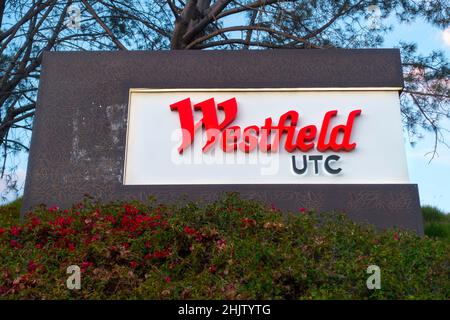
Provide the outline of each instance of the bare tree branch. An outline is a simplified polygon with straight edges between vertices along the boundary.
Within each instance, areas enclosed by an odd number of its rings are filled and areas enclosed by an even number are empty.
[[[216,19],[220,19],[225,17],[228,16],[240,13],[245,11],[254,10],[261,7],[268,6],[275,3],[288,2],[294,2],[298,0],[259,0],[252,3],[238,7],[219,13],[216,17]]]
[[[207,15],[203,18],[196,24],[190,28],[188,30],[184,36],[183,35],[183,40],[187,43],[210,23],[214,20],[215,20],[217,16],[232,0],[217,0],[213,6],[209,9]]]
[[[405,93],[413,95],[419,95],[435,97],[440,98],[450,99],[450,96],[448,95],[432,93],[433,92],[421,92],[417,91],[403,90],[403,93]]]
[[[236,26],[234,27],[223,28],[196,39],[187,45],[186,49],[194,48],[197,44],[204,42],[209,39],[223,33],[234,31],[256,30],[263,31],[268,33],[275,34],[282,36],[288,39],[294,40],[301,43],[309,43],[305,39],[301,38],[279,31],[269,28],[261,26]],[[245,42],[246,41],[250,42],[246,38]]]
[[[258,11],[253,11],[251,14],[250,20],[249,22],[249,26],[251,26],[255,25],[255,23],[258,13]],[[246,34],[245,42],[250,43],[252,36],[253,30],[251,29],[249,29]],[[244,48],[246,50],[250,49],[249,48],[249,45],[245,45]]]
[[[230,39],[211,42],[199,44],[196,47],[196,49],[204,49],[209,48],[226,45],[233,44],[241,44],[245,45],[247,44],[251,46],[267,48],[275,49],[280,48],[289,48],[284,45],[279,45],[269,42],[263,42],[253,41],[247,42],[246,40],[238,38],[239,39]]]
[[[172,12],[176,19],[177,18],[178,18],[181,11],[174,3],[174,2],[171,1],[173,0],[166,0]]]
[[[126,51],[127,49],[117,38],[113,33],[106,25],[102,20],[97,14],[94,9],[88,2],[87,0],[81,0],[81,1],[86,7],[88,11],[95,19],[112,40],[117,46],[120,49],[118,50],[122,50]]]

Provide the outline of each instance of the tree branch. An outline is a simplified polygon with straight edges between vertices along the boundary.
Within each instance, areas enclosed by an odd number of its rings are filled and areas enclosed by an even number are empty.
[[[405,93],[413,95],[417,95],[428,96],[432,97],[443,98],[450,99],[450,95],[438,94],[423,92],[415,91],[403,90],[403,93]]]
[[[249,25],[250,26],[256,25],[255,24],[255,23],[258,13],[258,11],[253,11],[250,18]],[[252,37],[253,31],[251,29],[247,31],[245,41],[246,39],[246,42],[250,43]],[[249,48],[249,45],[245,45],[244,48],[246,50],[250,49]]]
[[[439,129],[433,120],[430,118],[429,117],[426,112],[425,112],[417,99],[414,94],[410,94],[414,102],[417,106],[424,117],[430,124],[431,125],[435,136],[434,147],[433,151],[432,152],[432,156],[430,160],[429,161],[430,164],[433,159],[434,159],[437,153],[437,147],[439,139],[438,140]]]
[[[97,14],[92,6],[89,4],[87,0],[81,0],[81,1],[86,7],[88,11],[94,18],[108,35],[111,39],[116,45],[119,49],[120,50],[128,51],[127,50],[127,48],[117,39],[113,33],[106,25],[102,20]]]
[[[8,143],[12,143],[18,145],[24,149],[28,152],[29,151],[29,147],[26,146],[20,142],[15,140],[4,139],[2,142],[3,143],[6,145]]]
[[[184,34],[183,39],[185,43],[189,42],[212,21],[216,19],[217,19],[217,15],[233,0],[217,0],[214,5],[210,7],[209,11],[206,16],[199,21],[196,25],[192,27]]]
[[[277,45],[273,43],[267,42],[259,42],[255,41],[247,42],[246,40],[242,39],[238,38],[240,39],[229,39],[211,42],[199,44],[194,48],[199,49],[204,49],[223,45],[236,44],[240,44],[254,46],[258,47],[271,48],[275,49],[276,48],[295,48],[294,46],[290,47],[288,47],[285,45]]]
[[[246,5],[242,5],[242,7],[230,9],[231,10],[224,11],[218,14],[217,13],[216,19],[220,19],[224,17],[242,12],[252,10],[254,10],[262,6],[267,6],[275,3],[288,2],[294,2],[298,0],[259,0],[252,3]]]
[[[172,12],[176,19],[179,17],[180,10],[175,4],[175,3],[170,0],[166,0],[166,1],[168,4]]]
[[[261,26],[236,26],[234,27],[223,28],[210,33],[202,37],[196,39],[187,45],[185,49],[190,49],[198,44],[218,35],[224,33],[233,31],[256,30],[267,32],[272,34],[276,34],[301,43],[308,43],[305,39],[294,36],[280,31],[265,27]]]
[[[128,19],[134,20],[140,22],[146,26],[147,27],[165,37],[170,38],[171,35],[167,32],[149,21],[147,21],[135,15],[134,15],[127,11],[123,9],[116,6],[111,5],[102,0],[97,1],[112,10],[116,11],[128,17]]]
[[[303,38],[308,39],[309,39],[316,36],[321,33],[328,28],[340,17],[345,13],[351,10],[363,2],[364,1],[361,1],[348,9],[345,8],[347,7],[349,2],[345,1],[339,10],[329,21],[319,28],[310,33]]]

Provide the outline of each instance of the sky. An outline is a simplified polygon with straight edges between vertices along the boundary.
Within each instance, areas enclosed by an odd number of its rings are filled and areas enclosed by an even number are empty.
[[[410,181],[418,184],[421,204],[431,205],[435,206],[450,214],[450,149],[443,145],[438,147],[438,155],[430,162],[429,152],[433,149],[433,134],[426,134],[413,148],[405,137],[405,143]],[[409,24],[395,24],[393,32],[385,38],[384,47],[394,47],[399,41],[412,42],[417,43],[419,53],[426,55],[430,53],[434,50],[439,50],[443,51],[448,59],[450,59],[450,28],[443,31],[423,21],[419,21]],[[445,127],[450,129],[450,121],[443,122]],[[450,141],[450,133],[447,133],[447,141]],[[384,23],[394,23],[389,20]]]
[[[450,214],[450,149],[442,145],[438,149],[438,156],[430,162],[427,154],[433,149],[433,138],[432,134],[428,134],[413,147],[407,141],[405,132],[405,147],[407,158],[409,174],[411,183],[417,183],[419,187],[420,199],[422,205],[430,205],[435,206]],[[426,55],[435,50],[440,50],[444,52],[449,60],[450,58],[450,28],[444,31],[432,26],[426,22],[418,21],[407,24],[399,24],[393,19],[389,18],[381,22],[394,25],[394,30],[385,37],[384,48],[395,47],[400,41],[417,43],[419,53]],[[18,167],[17,174],[19,181],[19,186],[23,186],[26,172],[26,156],[21,156],[16,159]],[[0,193],[4,188],[4,181],[0,179]],[[450,121],[446,121],[445,126],[450,129]],[[450,134],[448,134],[448,139],[450,142]],[[11,197],[7,200],[12,200]]]

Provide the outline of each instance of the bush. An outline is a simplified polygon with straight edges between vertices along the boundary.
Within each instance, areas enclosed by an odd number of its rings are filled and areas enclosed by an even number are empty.
[[[22,204],[22,198],[18,198],[18,199],[5,205],[1,206],[0,207],[0,227],[8,227],[15,224],[18,224],[20,219],[20,211]]]
[[[367,226],[356,225],[342,215],[321,216],[303,208],[295,213],[283,214],[274,208],[230,194],[218,201],[202,206],[194,203],[166,206],[152,202],[118,202],[107,204],[98,204],[87,201],[74,205],[69,211],[42,207],[29,214],[24,223],[0,229],[0,297],[4,299],[421,299],[448,299],[450,295],[449,266],[449,247],[448,243],[398,230],[378,232]],[[81,290],[70,290],[66,288],[67,268],[70,264],[81,267]],[[368,290],[366,286],[368,265],[378,265],[381,269],[381,290]]]
[[[424,220],[424,230],[427,235],[434,238],[439,238],[446,241],[450,243],[450,216],[444,213],[435,207],[429,206],[424,206],[422,209]]]

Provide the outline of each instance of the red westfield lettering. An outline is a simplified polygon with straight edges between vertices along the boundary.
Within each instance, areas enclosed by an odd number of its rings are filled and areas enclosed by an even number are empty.
[[[196,132],[203,127],[206,131],[207,141],[202,149],[205,153],[219,141],[223,151],[230,152],[238,149],[244,152],[250,152],[257,148],[264,152],[277,151],[282,137],[286,136],[284,147],[286,151],[293,152],[298,149],[303,152],[309,151],[315,148],[320,152],[331,150],[335,152],[343,151],[348,152],[354,150],[357,142],[351,142],[351,135],[355,118],[361,114],[361,109],[354,110],[349,113],[346,123],[330,127],[331,119],[337,115],[338,110],[331,110],[325,113],[321,127],[317,128],[314,124],[301,127],[296,134],[299,116],[297,111],[291,110],[281,115],[276,125],[271,117],[266,118],[263,126],[251,125],[245,128],[235,125],[231,125],[236,118],[238,109],[236,99],[232,98],[223,102],[216,104],[213,98],[203,101],[192,106],[191,99],[187,98],[170,105],[170,110],[178,112],[182,131],[182,141],[178,151],[181,153],[193,143]],[[203,117],[196,123],[194,119],[194,111],[201,111]],[[218,110],[224,111],[225,116],[221,122],[218,117]]]

